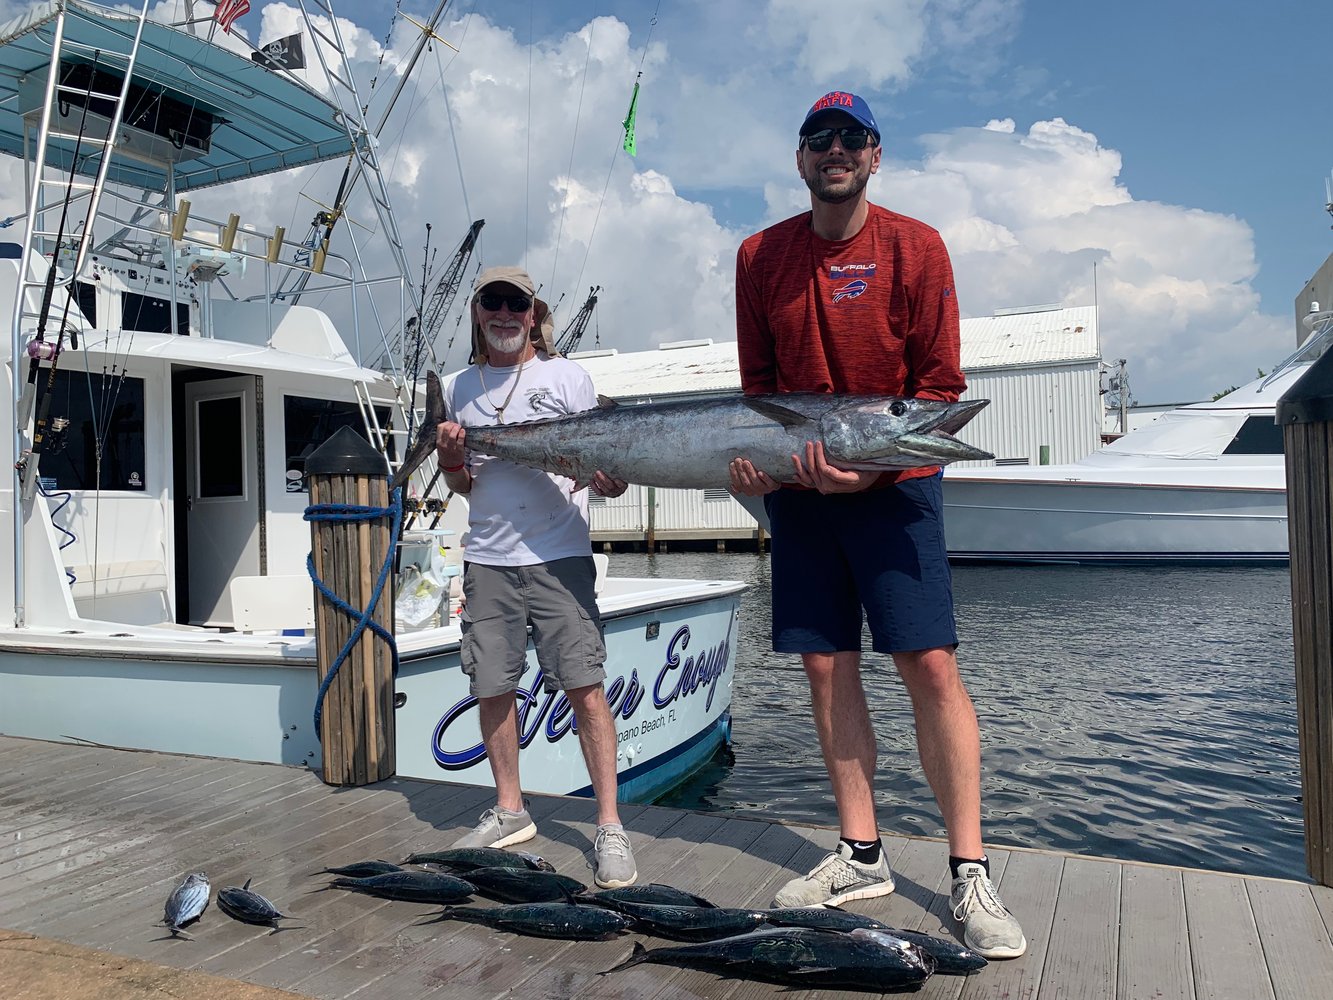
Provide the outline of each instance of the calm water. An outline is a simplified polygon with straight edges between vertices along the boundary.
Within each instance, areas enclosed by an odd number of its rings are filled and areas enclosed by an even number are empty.
[[[1285,568],[1157,569],[1058,567],[954,567],[962,670],[983,726],[983,829],[988,842],[1305,880],[1288,572]],[[611,570],[620,575],[741,579],[753,585],[743,601],[733,706],[733,760],[718,759],[663,804],[700,809],[768,814],[785,820],[837,824],[810,718],[806,683],[797,657],[774,654],[769,647],[769,566],[766,554],[612,554]],[[888,658],[868,653],[862,665],[880,752],[876,789],[882,828],[904,834],[945,835],[918,763],[908,698]]]

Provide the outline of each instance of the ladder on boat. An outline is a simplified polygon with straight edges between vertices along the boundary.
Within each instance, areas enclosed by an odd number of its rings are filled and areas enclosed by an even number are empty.
[[[301,271],[290,288],[279,287],[275,297],[297,302],[312,274],[321,272],[332,230],[343,213],[347,199],[358,180],[364,180],[382,231],[402,280],[403,292],[411,301],[412,310],[419,312],[420,304],[409,278],[409,267],[378,158],[375,138],[365,119],[364,105],[357,89],[337,19],[328,0],[298,0],[307,28],[318,41],[313,47],[329,87],[328,99],[340,108],[340,121],[346,131],[353,151],[330,212],[321,213],[326,229],[311,249],[311,269]],[[358,268],[364,276],[365,270],[355,238],[350,232],[348,237]],[[310,7],[327,19],[327,30],[311,17]],[[339,66],[332,66],[332,55],[338,56]]]
[[[74,283],[83,266],[101,214],[102,199],[152,0],[144,0],[138,14],[126,14],[123,32],[107,34],[108,39],[125,38],[129,44],[122,50],[84,45],[66,37],[66,20],[78,14],[63,4],[55,20],[44,105],[30,167],[31,182],[12,331],[12,344],[29,343],[31,362],[28,381],[20,397],[16,426],[17,458],[22,469],[22,498],[29,503],[35,491],[43,427],[33,423],[39,361],[58,356],[65,333],[63,321],[50,342],[47,331],[58,290],[64,293],[63,311],[74,308]],[[78,121],[77,131],[54,118],[59,107],[69,108],[68,122]]]
[[[340,118],[353,150],[330,211],[316,217],[310,268],[295,272],[290,287],[279,286],[274,298],[297,303],[312,274],[320,273],[329,245],[329,238],[357,181],[363,181],[401,280],[403,304],[401,315],[422,314],[418,293],[409,277],[409,266],[378,157],[376,138],[365,117],[365,106],[357,89],[338,22],[328,0],[298,0],[307,28],[318,41],[313,47],[328,84],[328,98],[341,109]],[[410,438],[417,423],[415,411],[415,388],[401,371],[385,373],[395,387],[394,418],[387,425],[381,421],[368,384],[357,383],[357,400],[371,443],[385,456],[392,473],[397,471],[411,443]],[[347,237],[357,269],[364,279],[367,274],[354,233],[348,227]],[[387,343],[387,338],[372,296],[369,304]],[[327,26],[311,17],[312,9],[327,20]],[[394,439],[402,444],[398,450],[390,446]],[[322,221],[324,233],[316,232]]]

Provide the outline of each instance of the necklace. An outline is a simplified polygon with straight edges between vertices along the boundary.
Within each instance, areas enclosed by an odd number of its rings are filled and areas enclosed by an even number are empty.
[[[514,377],[514,381],[502,404],[496,405],[492,399],[485,383],[484,371],[489,363],[483,363],[478,370],[482,389],[487,401],[495,411],[498,423],[504,424],[504,412],[512,400],[521,379],[521,375],[527,360],[526,356],[520,363]]]

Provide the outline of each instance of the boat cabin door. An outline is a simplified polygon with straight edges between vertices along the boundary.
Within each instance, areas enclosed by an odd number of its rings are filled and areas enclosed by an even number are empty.
[[[185,385],[185,498],[188,557],[188,623],[197,625],[230,626],[234,623],[228,588],[232,577],[261,575],[261,530],[263,499],[259,453],[263,430],[260,418],[258,380],[251,375],[191,382]]]

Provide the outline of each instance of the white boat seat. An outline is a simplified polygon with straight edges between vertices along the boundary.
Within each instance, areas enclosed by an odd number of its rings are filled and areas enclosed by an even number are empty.
[[[165,564],[157,560],[137,560],[124,562],[69,566],[64,569],[75,576],[75,580],[71,585],[71,592],[76,601],[159,591],[165,593],[170,585]]]
[[[307,574],[267,576],[239,576],[232,579],[229,589],[233,614],[233,626],[237,631],[248,632],[299,630],[312,630],[315,624],[314,599],[314,585]]]

